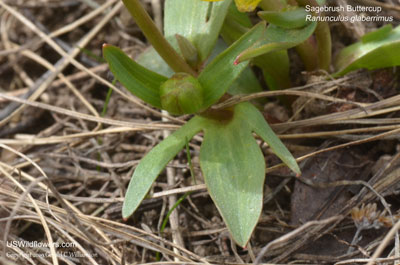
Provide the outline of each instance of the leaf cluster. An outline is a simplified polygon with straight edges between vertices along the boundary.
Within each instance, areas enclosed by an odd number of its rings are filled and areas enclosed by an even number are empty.
[[[252,133],[261,137],[278,157],[296,174],[301,174],[295,159],[271,129],[258,109],[252,103],[246,102],[224,109],[211,109],[212,105],[231,95],[260,92],[261,85],[249,66],[250,62],[259,67],[270,89],[282,89],[290,87],[288,49],[295,48],[302,59],[307,70],[323,69],[329,71],[331,66],[331,44],[329,26],[324,22],[307,21],[307,13],[303,5],[322,5],[324,1],[306,0],[291,1],[243,0],[206,1],[196,0],[166,0],[164,8],[164,35],[159,32],[138,0],[123,0],[126,6],[145,35],[153,45],[135,61],[118,48],[108,44],[103,45],[103,54],[117,80],[132,93],[155,108],[164,109],[173,114],[195,114],[188,122],[154,148],[143,158],[132,176],[123,205],[123,217],[127,218],[135,211],[150,189],[152,184],[165,167],[195,134],[202,132],[204,136],[200,151],[200,166],[209,192],[235,241],[241,246],[246,245],[259,218],[262,208],[263,187],[266,165],[261,151]],[[393,29],[388,25],[376,31],[365,35],[360,42],[343,49],[334,63],[336,77],[361,67],[371,69],[400,64],[400,56],[382,56],[400,47],[400,28]],[[258,4],[264,10],[257,13],[261,21],[254,26],[245,12],[253,11]]]

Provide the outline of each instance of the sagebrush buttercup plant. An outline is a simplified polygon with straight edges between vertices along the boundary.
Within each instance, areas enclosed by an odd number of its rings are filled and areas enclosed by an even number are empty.
[[[245,102],[223,109],[211,108],[226,95],[253,93],[262,90],[259,81],[249,67],[249,60],[259,67],[270,89],[282,89],[290,86],[288,49],[295,47],[308,70],[329,69],[331,49],[329,27],[325,24],[306,20],[307,13],[303,7],[307,3],[315,5],[324,1],[298,0],[298,5],[293,6],[283,1],[262,1],[262,9],[269,9],[257,13],[263,21],[253,26],[247,14],[239,12],[253,10],[260,1],[246,0],[237,0],[235,6],[231,0],[216,1],[186,0],[166,0],[164,8],[164,36],[160,33],[138,0],[122,0],[153,47],[134,61],[117,47],[107,44],[103,45],[103,54],[117,80],[132,93],[155,108],[165,110],[174,115],[195,114],[187,123],[170,135],[143,157],[135,170],[128,187],[123,205],[122,214],[125,219],[132,215],[151,188],[152,184],[165,167],[196,133],[204,133],[200,151],[200,166],[209,193],[236,243],[243,247],[247,244],[261,213],[266,164],[260,148],[253,134],[257,135],[268,144],[271,149],[297,176],[301,172],[295,159],[271,129],[258,109],[251,103]],[[365,39],[366,45],[358,44],[350,47],[338,56],[337,75],[362,67],[366,49],[376,57],[380,48],[383,53],[398,46],[396,30],[384,29],[376,33],[371,33]],[[386,60],[379,60],[379,66],[385,64]],[[218,40],[221,35],[225,42]],[[350,56],[354,50],[356,56]]]
[[[204,133],[200,151],[200,166],[209,192],[234,239],[240,246],[245,246],[256,224],[262,209],[263,186],[266,166],[263,155],[252,133],[259,135],[282,160],[298,175],[300,170],[294,158],[268,125],[263,116],[255,106],[246,102],[227,109],[217,110],[208,109],[211,105],[217,102],[225,93],[236,78],[245,68],[247,64],[241,64],[237,66],[233,64],[237,54],[247,46],[264,28],[260,25],[245,35],[207,65],[197,78],[186,73],[176,73],[170,79],[142,67],[132,60],[118,48],[110,45],[104,45],[103,50],[104,56],[116,78],[133,93],[155,107],[169,111],[173,114],[182,114],[197,113],[193,118],[151,150],[141,161],[135,170],[129,185],[123,206],[122,213],[124,218],[129,217],[137,208],[146,195],[155,180],[167,164],[185,145],[194,135],[200,132]]]

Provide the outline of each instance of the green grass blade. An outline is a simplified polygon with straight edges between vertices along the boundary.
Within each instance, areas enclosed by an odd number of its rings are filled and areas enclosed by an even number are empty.
[[[113,90],[111,87],[109,87],[104,103],[101,114],[100,113],[101,117],[104,117],[106,115],[110,99],[111,99],[111,97]],[[115,77],[112,82],[113,85],[115,85],[117,81],[117,80]]]
[[[185,139],[185,148],[187,156],[188,164],[191,176],[195,185],[197,184],[196,181],[195,175],[194,172],[194,168],[192,162],[189,146],[189,142],[188,139]]]
[[[111,45],[105,44],[103,47],[103,55],[109,65],[111,71],[120,83],[132,93],[144,101],[155,107],[161,108],[161,104],[159,90],[160,85],[167,80],[167,78],[149,70],[141,66],[126,55],[123,51],[116,47]]]
[[[185,146],[185,142],[192,137],[202,129],[202,118],[198,117],[194,117],[178,130],[169,136],[149,152],[140,162],[135,170],[128,187],[123,205],[122,212],[123,218],[128,218],[137,208],[148,192],[156,178],[174,156]]]
[[[90,58],[94,60],[99,63],[106,63],[106,61],[101,57],[97,55],[93,52],[90,50],[86,48],[78,47],[82,53],[86,55]]]

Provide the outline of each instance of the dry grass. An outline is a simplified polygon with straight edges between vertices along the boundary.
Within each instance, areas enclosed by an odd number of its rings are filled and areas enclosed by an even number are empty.
[[[123,222],[120,212],[126,186],[135,167],[142,157],[165,136],[184,122],[185,117],[177,118],[150,108],[109,80],[108,67],[82,51],[90,51],[101,58],[101,43],[109,42],[129,50],[134,57],[145,48],[145,41],[137,28],[124,12],[120,1],[70,0],[12,1],[0,0],[0,232],[2,245],[0,263],[11,264],[242,264],[254,263],[361,264],[369,263],[392,264],[400,259],[400,250],[398,233],[400,202],[397,197],[400,190],[400,180],[398,138],[400,133],[399,104],[399,75],[395,68],[374,73],[357,72],[335,80],[326,77],[285,91],[262,92],[249,98],[232,98],[227,104],[259,97],[299,96],[291,118],[272,125],[274,129],[296,155],[305,177],[298,179],[288,173],[264,144],[263,149],[269,164],[263,212],[251,242],[246,249],[240,249],[233,244],[225,227],[203,184],[198,162],[198,153],[202,137],[197,135],[190,144],[197,182],[193,183],[190,176],[185,153],[179,154],[158,179],[151,192],[132,219]],[[322,209],[315,215],[321,217],[296,223],[290,217],[294,213],[288,198],[294,195],[297,185],[306,185],[316,190],[334,190],[339,198],[349,198],[344,202],[330,201],[325,216]],[[323,181],[311,177],[310,166],[325,155],[342,150],[359,157],[360,170],[350,179],[343,173],[341,178],[329,179],[334,172],[318,171],[314,173]],[[358,206],[376,203],[379,209],[366,216],[367,223],[358,223],[351,214]],[[171,214],[168,228],[160,234],[160,227],[166,213],[182,195],[188,192],[192,194]],[[160,26],[160,0],[145,1]],[[113,93],[105,116],[101,115],[108,88],[113,88]],[[373,234],[365,241],[351,240],[358,230]],[[332,251],[318,247],[322,241],[333,243]],[[346,167],[342,162],[327,160],[323,162]],[[386,12],[394,12],[390,4],[385,3]],[[375,230],[367,229],[373,222],[379,230]],[[335,203],[339,203],[336,211],[328,208]],[[299,74],[298,80],[312,79]],[[26,242],[25,247],[12,242]],[[31,242],[49,244],[38,246]]]

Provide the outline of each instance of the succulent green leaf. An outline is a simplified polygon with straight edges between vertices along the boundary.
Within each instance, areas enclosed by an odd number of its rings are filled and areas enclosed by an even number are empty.
[[[145,68],[140,65],[127,56],[123,51],[116,47],[111,45],[105,44],[103,47],[103,55],[109,65],[111,71],[119,82],[133,94],[155,107],[161,108],[161,104],[159,90],[160,85],[167,80],[167,78]]]
[[[235,109],[234,115],[231,120],[222,122],[210,119],[207,119],[205,123],[203,143],[202,142],[200,153],[200,163],[207,187],[211,197],[216,205],[233,238],[237,244],[243,247],[246,245],[258,220],[262,210],[263,186],[265,175],[265,163],[263,155],[252,134],[247,122],[247,117]]]
[[[236,65],[235,62],[235,58],[244,50],[248,48],[257,40],[261,37],[265,27],[265,23],[260,23],[254,27],[234,43],[230,47],[220,54],[209,64],[205,68],[198,77],[199,82],[202,84],[204,91],[204,107],[206,108],[217,102],[221,98],[231,85],[239,76],[247,66],[247,63]]]
[[[249,94],[259,92],[263,90],[258,79],[250,67],[246,67],[240,75],[232,84],[229,88],[227,92],[231,95],[245,94]],[[217,43],[209,59],[211,61],[219,54],[229,47],[227,45],[221,38]],[[244,15],[247,13],[239,13]]]
[[[375,41],[380,40],[385,38],[389,35],[393,28],[391,24],[386,24],[388,25],[383,26],[377,30],[366,33],[365,35],[361,37],[362,42],[365,43],[372,41]]]
[[[291,29],[287,29],[271,24],[269,25],[262,38],[246,50],[244,51],[237,57],[236,62],[239,63],[248,60],[257,56],[275,51],[278,51],[291,48],[303,42],[310,37],[315,30],[318,22],[311,22],[310,24],[302,28]]]
[[[275,154],[292,170],[297,174],[301,174],[299,167],[294,157],[273,131],[268,124],[261,113],[260,113],[256,107],[249,103],[240,104],[240,110],[247,119],[249,124],[249,127],[266,142]]]
[[[281,50],[264,54],[255,58],[252,62],[263,70],[265,80],[270,90],[274,90],[287,88],[291,86],[289,75],[289,58],[286,50]],[[231,5],[226,19],[223,26],[221,33],[222,36],[227,43],[231,43],[236,40],[242,35],[249,30],[248,28],[252,26],[246,13],[242,13],[238,11],[235,5]],[[230,88],[228,92],[232,91]]]
[[[135,170],[128,187],[125,197],[122,209],[122,214],[123,218],[128,218],[135,211],[150,189],[152,184],[171,159],[184,147],[187,140],[189,140],[202,129],[203,125],[202,126],[203,119],[199,117],[194,117],[183,126],[165,139],[148,153],[140,162]]]
[[[175,36],[175,34],[179,34],[191,41],[198,51],[200,59],[202,62],[209,56],[216,42],[228,9],[230,4],[231,0],[226,0],[219,2],[212,3],[208,2],[193,0],[165,0],[164,26],[164,33],[166,37]]]
[[[310,22],[306,20],[307,13],[304,8],[300,7],[297,8],[293,10],[281,11],[261,11],[257,13],[259,17],[267,21],[268,22],[280,27],[287,29],[292,29],[305,27],[306,25],[310,23]]]
[[[392,30],[390,24],[382,28],[368,34],[363,37],[361,41],[351,45],[343,49],[336,58],[334,65],[337,72],[332,76],[337,77],[344,75],[348,72],[363,68],[370,70],[387,67],[396,66],[400,65],[400,53],[398,52],[400,49],[400,25]]]

